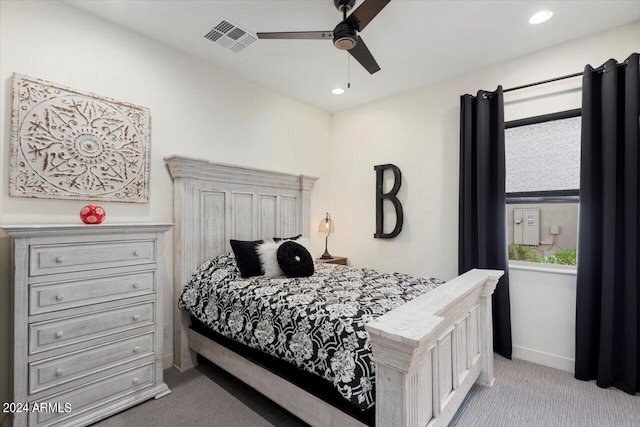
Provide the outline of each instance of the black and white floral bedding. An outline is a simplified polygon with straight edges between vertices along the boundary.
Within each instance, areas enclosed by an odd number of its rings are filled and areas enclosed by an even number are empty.
[[[436,287],[443,282],[439,280],[423,278],[397,273],[389,274],[370,269],[362,269],[318,263],[314,275],[305,278],[265,277],[260,276],[241,279],[233,254],[225,254],[203,264],[192,277],[180,296],[179,306],[221,335],[289,362],[300,368],[331,381],[342,396],[363,410],[370,408],[374,403],[374,367],[369,336],[364,327],[367,322]]]

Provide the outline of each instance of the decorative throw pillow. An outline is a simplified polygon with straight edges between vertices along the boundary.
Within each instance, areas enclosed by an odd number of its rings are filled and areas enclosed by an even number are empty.
[[[286,241],[281,244],[277,250],[277,260],[280,267],[287,277],[306,277],[311,276],[314,272],[314,265],[312,256],[305,247],[293,241]]]
[[[279,247],[283,242],[266,242],[258,245],[257,250],[262,268],[266,277],[270,277],[283,276],[284,274],[278,263],[277,256],[277,251]]]
[[[274,237],[273,236],[273,241],[276,242],[284,241],[289,240],[296,240],[301,238],[302,236],[302,234],[298,234],[298,235],[286,238]]]
[[[236,263],[242,278],[245,278],[254,276],[263,275],[263,271],[257,251],[257,246],[265,242],[262,240],[252,241],[229,240],[236,259]]]

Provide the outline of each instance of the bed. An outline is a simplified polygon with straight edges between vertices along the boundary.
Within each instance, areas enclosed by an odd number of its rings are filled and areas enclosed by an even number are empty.
[[[193,368],[199,355],[213,362],[312,426],[447,426],[474,382],[491,387],[494,381],[493,370],[491,295],[503,272],[490,270],[472,270],[443,284],[433,281],[424,282],[425,292],[409,296],[399,304],[394,304],[378,316],[365,317],[363,324],[370,352],[371,371],[356,379],[351,371],[344,380],[365,387],[355,392],[339,393],[344,400],[352,400],[348,406],[322,388],[322,380],[317,387],[312,379],[323,375],[305,376],[303,363],[280,361],[266,350],[256,351],[260,344],[228,340],[229,330],[222,334],[207,331],[214,316],[191,316],[176,304],[174,315],[174,365],[181,371]],[[214,163],[175,155],[164,159],[174,183],[174,261],[175,301],[179,299],[195,271],[213,269],[211,259],[231,265],[229,240],[270,239],[274,236],[308,235],[310,227],[310,196],[316,178]],[[343,274],[357,274],[345,267],[316,265],[318,275],[330,275],[336,267]],[[375,373],[375,398],[366,380],[371,372]],[[263,286],[256,278],[255,288]]]

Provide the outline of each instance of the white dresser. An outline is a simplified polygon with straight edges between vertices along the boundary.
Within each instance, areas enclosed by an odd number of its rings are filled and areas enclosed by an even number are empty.
[[[14,427],[84,426],[148,399],[161,397],[171,392],[163,381],[163,324],[162,315],[163,241],[170,224],[110,224],[100,225],[2,226],[13,239],[14,286],[13,291],[13,320],[13,400],[23,411],[14,413]],[[24,411],[27,402],[30,411]]]

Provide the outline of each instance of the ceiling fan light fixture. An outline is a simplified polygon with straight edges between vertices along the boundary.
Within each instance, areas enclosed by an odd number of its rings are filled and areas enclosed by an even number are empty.
[[[333,35],[334,35],[333,42],[335,47],[341,50],[349,50],[355,47],[358,40],[356,30],[348,24],[344,22],[341,22],[335,27]]]
[[[349,50],[355,47],[357,43],[358,42],[354,39],[350,37],[341,37],[343,38],[334,39],[334,46],[339,49],[342,50]]]
[[[334,88],[331,92],[335,95],[341,95],[345,93],[344,89],[340,88]]]
[[[553,12],[549,10],[545,10],[535,14],[529,19],[529,23],[534,25],[543,23],[550,19],[553,15]]]

